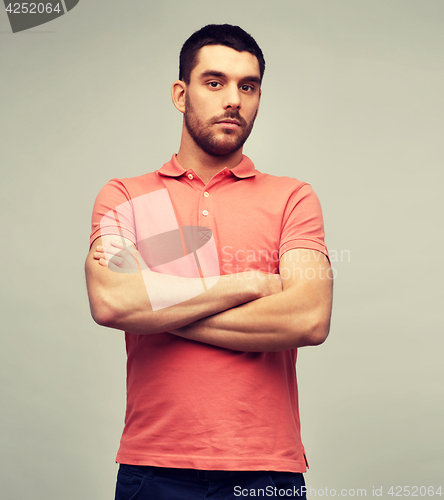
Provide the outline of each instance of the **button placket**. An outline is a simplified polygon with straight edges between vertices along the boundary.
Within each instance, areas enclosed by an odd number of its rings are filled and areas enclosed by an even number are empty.
[[[200,214],[205,218],[206,218],[210,215],[211,207],[210,198],[210,194],[208,190],[208,186],[206,186],[206,190],[204,187],[204,189],[201,193],[200,205]]]
[[[223,177],[220,172],[212,178],[202,189],[200,198],[199,203],[199,215],[204,225],[210,226],[214,218],[213,208],[214,194],[214,189],[218,190],[216,187]]]

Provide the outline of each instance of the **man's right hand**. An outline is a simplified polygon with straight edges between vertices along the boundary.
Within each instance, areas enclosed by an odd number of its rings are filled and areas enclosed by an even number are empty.
[[[136,273],[149,268],[148,267],[133,243],[128,245],[126,241],[119,240],[116,236],[116,238],[97,246],[93,255],[94,259],[98,261],[100,265],[107,267],[114,272],[123,273]]]

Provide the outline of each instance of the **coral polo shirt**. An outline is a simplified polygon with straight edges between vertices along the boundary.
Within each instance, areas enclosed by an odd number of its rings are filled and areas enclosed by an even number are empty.
[[[214,470],[264,470],[305,472],[307,464],[301,439],[296,374],[297,349],[278,352],[243,352],[216,347],[165,333],[142,335],[126,332],[127,364],[127,410],[117,463]],[[97,237],[107,234],[122,235],[143,249],[147,265],[154,271],[191,276],[197,269],[200,275],[229,274],[253,268],[277,274],[280,256],[290,249],[307,248],[327,254],[320,204],[310,185],[291,178],[274,176],[258,172],[246,155],[235,168],[221,170],[206,185],[192,169],[184,171],[174,156],[161,169],[135,178],[111,180],[99,193],[93,210],[91,244]],[[185,228],[198,228],[198,242],[175,247],[176,235],[185,235]]]

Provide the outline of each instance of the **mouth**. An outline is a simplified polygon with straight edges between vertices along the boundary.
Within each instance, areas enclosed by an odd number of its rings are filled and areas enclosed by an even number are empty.
[[[235,119],[226,118],[216,122],[219,123],[233,123],[239,125],[240,125],[240,123],[239,121]]]
[[[232,129],[236,129],[241,126],[240,122],[239,121],[234,119],[230,119],[226,118],[217,122],[217,124],[221,125],[224,128]]]

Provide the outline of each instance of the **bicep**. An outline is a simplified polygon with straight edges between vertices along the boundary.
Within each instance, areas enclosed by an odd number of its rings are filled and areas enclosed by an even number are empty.
[[[86,259],[85,266],[86,281],[92,316],[96,322],[103,325],[108,323],[111,312],[112,305],[115,301],[116,293],[124,296],[130,294],[134,284],[134,280],[142,279],[136,275],[130,276],[112,271],[105,265],[101,265],[98,260],[93,258],[98,246],[106,246],[112,240],[118,238],[122,238],[127,246],[135,247],[131,241],[120,236],[109,235],[99,237],[93,241]]]
[[[87,289],[91,312],[93,319],[100,324],[105,324],[107,312],[105,297],[107,290],[112,284],[114,277],[112,272],[107,267],[100,264],[98,260],[93,258],[98,246],[103,245],[102,237],[98,237],[92,244],[85,263],[85,270]]]
[[[324,341],[328,333],[331,315],[333,290],[333,273],[328,258],[319,251],[301,248],[289,250],[281,256],[279,268],[284,292],[294,303],[295,310],[304,312],[310,319],[319,335],[317,340]]]
[[[286,251],[281,257],[279,264],[279,272],[281,277],[284,290],[294,286],[300,286],[304,284],[310,284],[316,287],[320,286],[324,280],[332,282],[332,272],[329,261],[325,254],[315,250],[299,248]]]

